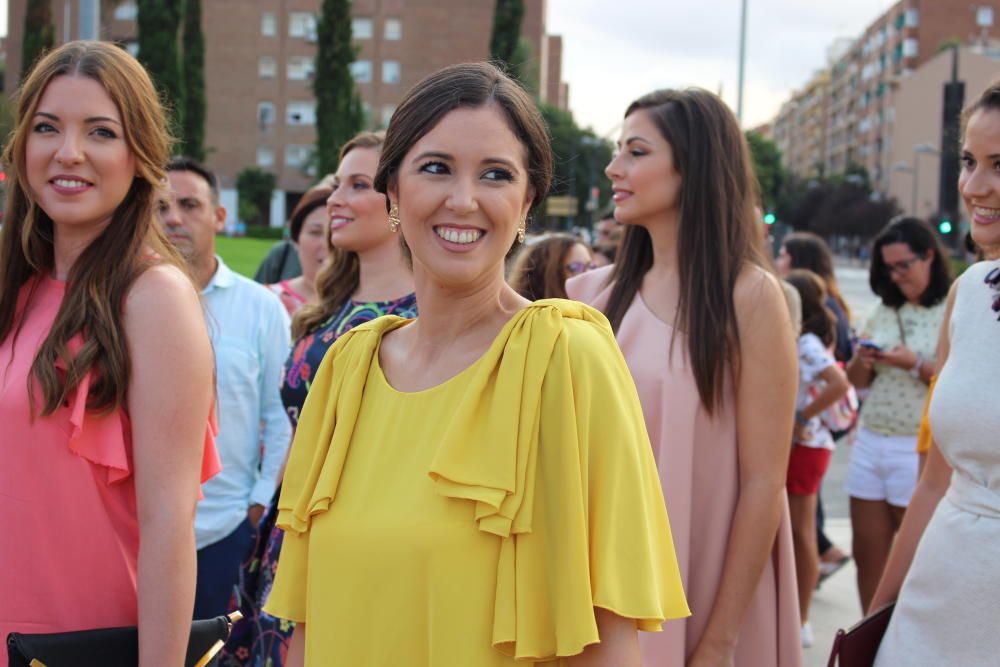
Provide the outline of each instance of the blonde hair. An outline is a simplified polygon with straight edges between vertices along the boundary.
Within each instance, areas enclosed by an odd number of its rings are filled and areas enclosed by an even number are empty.
[[[28,381],[29,396],[33,399],[32,384],[36,380],[43,396],[41,415],[52,414],[90,371],[95,371],[86,405],[89,410],[106,412],[116,409],[125,403],[131,368],[125,336],[120,322],[126,294],[138,276],[155,263],[170,263],[184,270],[183,263],[160,229],[154,216],[165,180],[165,167],[172,143],[163,109],[149,75],[133,57],[117,46],[105,42],[72,41],[48,53],[35,66],[19,90],[15,127],[2,157],[9,172],[4,230],[0,237],[0,342],[20,331],[15,310],[19,291],[34,278],[54,270],[53,220],[41,209],[30,190],[26,170],[26,148],[40,99],[51,82],[61,76],[87,77],[101,84],[121,114],[124,139],[135,161],[135,175],[128,193],[115,210],[107,227],[86,247],[69,270],[65,295],[49,332],[35,356]],[[68,342],[80,334],[84,342],[75,356],[69,357]],[[68,367],[64,376],[55,367],[59,359]],[[29,302],[37,283],[29,285]]]

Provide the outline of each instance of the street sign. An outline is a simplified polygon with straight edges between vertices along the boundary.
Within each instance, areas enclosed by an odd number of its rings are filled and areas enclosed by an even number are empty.
[[[555,217],[570,216],[575,216],[578,212],[578,201],[576,197],[570,196],[549,196],[546,201],[546,215]]]

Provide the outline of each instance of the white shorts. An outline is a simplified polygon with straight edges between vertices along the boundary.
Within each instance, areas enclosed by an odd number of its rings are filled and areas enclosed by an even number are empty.
[[[916,451],[917,436],[887,436],[860,427],[853,445],[844,488],[849,496],[863,500],[885,501],[894,506],[907,508],[918,478],[919,457]]]

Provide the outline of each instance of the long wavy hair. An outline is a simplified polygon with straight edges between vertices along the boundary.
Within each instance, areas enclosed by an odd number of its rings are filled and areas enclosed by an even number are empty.
[[[50,82],[61,76],[87,77],[100,83],[121,114],[124,139],[135,160],[135,175],[128,193],[115,210],[107,227],[85,248],[68,272],[64,297],[51,328],[35,356],[27,384],[34,415],[34,385],[36,381],[42,396],[41,415],[50,415],[64,402],[90,370],[94,372],[86,409],[98,412],[113,411],[125,403],[131,370],[126,338],[120,321],[127,293],[137,277],[154,263],[170,263],[185,271],[183,262],[159,228],[155,215],[165,182],[164,166],[170,155],[171,141],[164,112],[147,72],[127,51],[106,42],[77,41],[65,44],[44,56],[35,66],[19,91],[15,126],[2,158],[9,172],[4,230],[0,237],[0,341],[18,334],[23,319],[16,310],[19,291],[28,284],[27,308],[38,283],[34,279],[54,270],[54,222],[40,207],[29,186],[26,170],[26,147],[39,101]],[[67,343],[77,335],[82,335],[82,347],[71,357]],[[56,367],[57,359],[68,367],[64,375]]]
[[[566,274],[566,258],[574,246],[582,242],[574,236],[567,234],[554,234],[522,247],[515,257],[510,273],[509,285],[522,296],[532,301],[548,298],[568,298],[565,288]]]
[[[316,329],[333,316],[358,289],[360,282],[360,261],[357,253],[334,246],[328,231],[327,236],[328,256],[316,276],[318,303],[303,306],[293,315],[292,328],[292,338],[296,340]],[[339,162],[352,150],[362,148],[380,150],[384,142],[384,132],[361,132],[342,146],[339,156]],[[388,215],[384,224],[388,225]],[[313,189],[325,187],[321,185]]]
[[[819,276],[824,282],[827,289],[828,296],[833,298],[849,320],[851,316],[851,311],[839,288],[835,275],[833,255],[827,243],[819,236],[810,232],[794,232],[784,237],[782,243],[791,260],[791,268],[796,269],[806,269]]]
[[[747,142],[731,110],[715,95],[702,89],[659,90],[639,98],[629,106],[624,116],[646,111],[672,150],[675,167],[681,178],[677,254],[680,288],[675,331],[686,333],[688,355],[702,406],[710,413],[721,404],[727,372],[738,370],[739,333],[733,298],[737,278],[748,264],[767,267],[759,240],[754,207],[756,188]],[[628,225],[608,283],[613,285],[605,312],[616,332],[653,262],[653,246],[648,232],[638,225]]]

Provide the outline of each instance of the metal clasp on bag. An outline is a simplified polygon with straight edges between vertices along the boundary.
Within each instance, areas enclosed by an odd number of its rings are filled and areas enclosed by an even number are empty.
[[[195,663],[194,667],[206,667],[211,661],[223,648],[226,640],[219,640]],[[244,618],[240,611],[235,611],[227,616],[230,633],[235,623]],[[36,667],[33,663],[30,667]],[[41,663],[39,667],[45,667]]]

